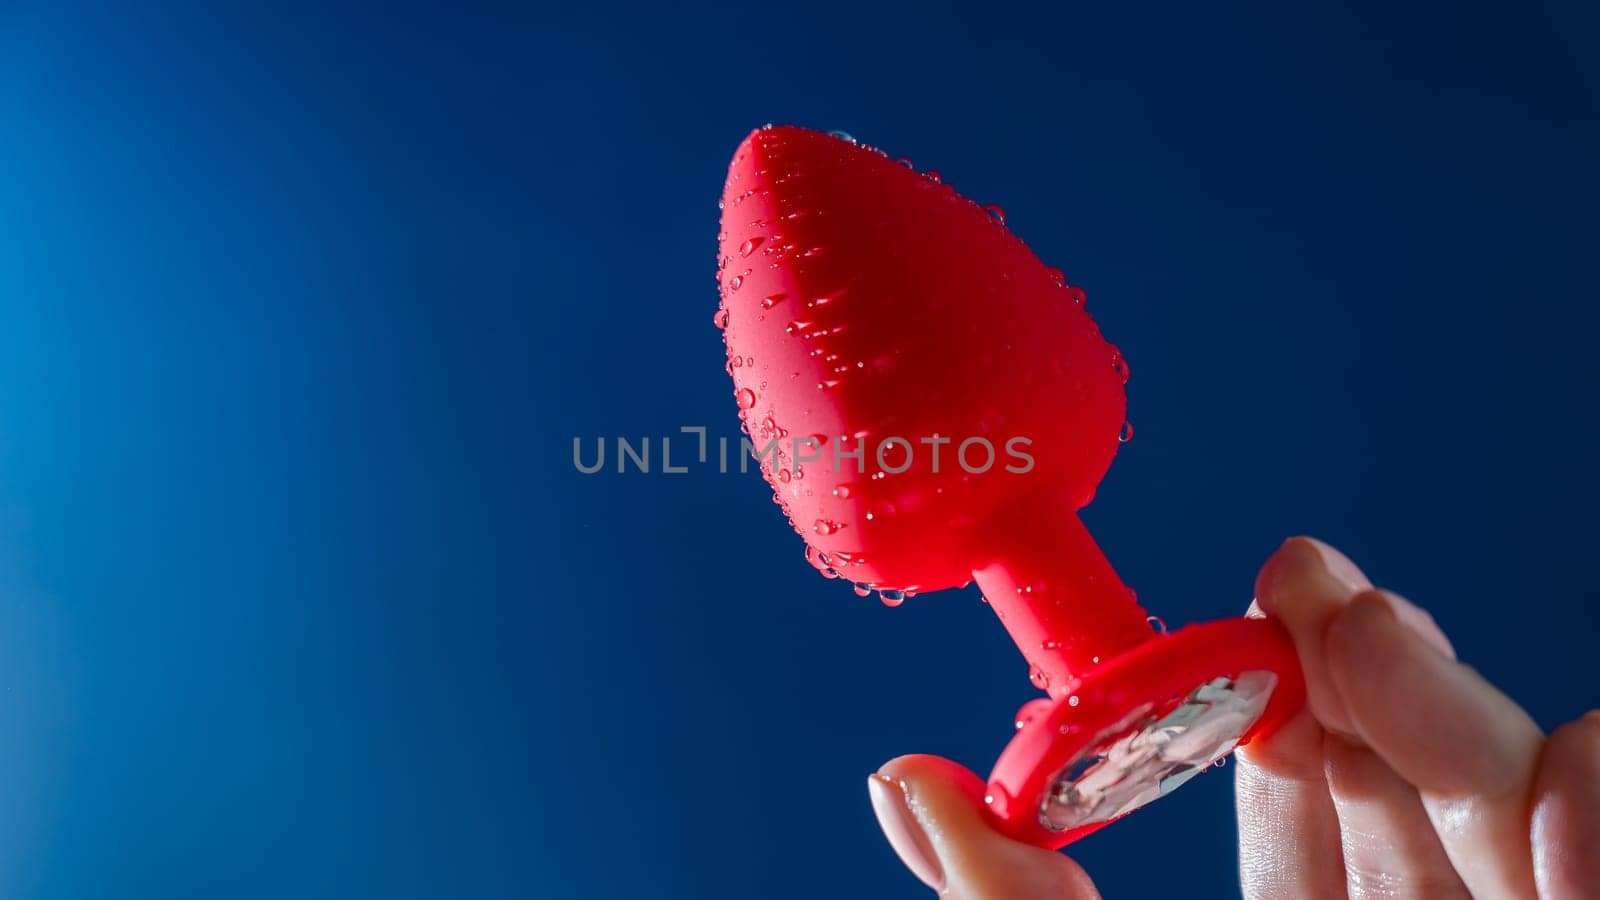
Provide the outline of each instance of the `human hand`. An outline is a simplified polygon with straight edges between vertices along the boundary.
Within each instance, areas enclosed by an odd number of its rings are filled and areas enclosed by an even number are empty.
[[[1262,567],[1250,615],[1268,615],[1282,622],[1296,645],[1307,685],[1307,708],[1268,739],[1238,750],[1236,770],[1242,892],[1250,898],[1392,897],[1593,898],[1600,885],[1600,713],[1592,712],[1545,736],[1523,710],[1456,658],[1449,641],[1427,613],[1396,594],[1375,589],[1361,571],[1337,550],[1306,537],[1287,541]],[[966,900],[1098,897],[1089,875],[1066,855],[1012,841],[991,828],[983,814],[984,782],[959,764],[932,756],[904,756],[891,761],[868,780],[873,808],[891,845],[915,875],[944,896]]]

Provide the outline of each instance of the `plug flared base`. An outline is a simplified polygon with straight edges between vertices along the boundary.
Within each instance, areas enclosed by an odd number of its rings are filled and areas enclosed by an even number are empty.
[[[1077,679],[1046,713],[1026,721],[998,760],[989,782],[988,807],[1003,832],[1025,842],[1053,848],[1064,846],[1167,794],[1240,745],[1269,734],[1304,705],[1303,681],[1291,641],[1277,624],[1259,619],[1232,619],[1192,626],[1140,645]]]

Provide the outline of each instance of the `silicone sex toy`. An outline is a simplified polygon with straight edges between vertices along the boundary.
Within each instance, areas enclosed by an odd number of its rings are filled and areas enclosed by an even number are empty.
[[[1277,624],[1255,619],[1223,620],[1161,635],[1106,560],[1078,517],[1114,457],[1124,425],[1127,366],[1084,309],[1084,294],[1038,260],[1006,227],[997,208],[977,206],[938,179],[847,138],[793,127],[766,127],[747,136],[734,155],[723,194],[719,310],[739,414],[777,501],[805,541],[815,566],[897,602],[903,595],[976,583],[1029,663],[1032,681],[1050,696],[1023,707],[1016,734],[992,772],[987,800],[998,826],[1017,839],[1060,847],[1174,788],[1240,743],[1265,734],[1302,706],[1303,685],[1292,646]]]

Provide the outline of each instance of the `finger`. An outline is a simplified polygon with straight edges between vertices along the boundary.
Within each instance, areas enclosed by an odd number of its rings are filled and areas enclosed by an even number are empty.
[[[1344,896],[1345,875],[1341,857],[1338,821],[1321,765],[1320,747],[1324,732],[1308,711],[1303,711],[1267,740],[1254,742],[1236,752],[1235,789],[1240,841],[1240,879],[1244,898],[1323,898]]]
[[[1309,708],[1266,740],[1255,741],[1237,751],[1235,786],[1240,838],[1240,875],[1244,896],[1254,898],[1343,896],[1345,882],[1337,814],[1329,793],[1322,761],[1323,728]],[[1309,689],[1332,698],[1312,701],[1311,706],[1330,707],[1337,700],[1322,667],[1320,630],[1367,578],[1341,554],[1309,538],[1291,538],[1266,562],[1257,580],[1257,598],[1246,615],[1268,614],[1282,621],[1295,643]]]
[[[1600,882],[1600,712],[1593,712],[1552,732],[1544,748],[1535,782],[1531,827],[1535,877],[1541,899],[1550,900],[1589,897]]]
[[[1361,747],[1357,735],[1324,737],[1318,732],[1315,747],[1302,739],[1299,746],[1280,747],[1277,740],[1268,744],[1283,761],[1279,773],[1297,778],[1303,792],[1319,789],[1332,797],[1322,805],[1304,797],[1297,801],[1309,816],[1318,804],[1328,807],[1322,820],[1334,822],[1332,830],[1342,852],[1331,855],[1305,835],[1293,858],[1282,862],[1286,877],[1325,882],[1335,877],[1352,896],[1417,889],[1449,895],[1449,888],[1461,888],[1414,790]],[[1366,575],[1339,551],[1313,538],[1290,539],[1264,567],[1258,582],[1258,601],[1251,607],[1276,615],[1293,637],[1304,669],[1313,713],[1336,729],[1351,733],[1354,729],[1328,673],[1322,650],[1324,630],[1357,592],[1371,588]],[[1430,615],[1413,605],[1396,603],[1397,614],[1426,642],[1453,657],[1453,649]],[[1315,773],[1288,770],[1289,765],[1316,769]],[[1277,826],[1256,824],[1270,836]]]
[[[993,830],[983,816],[985,785],[976,775],[953,762],[938,757],[917,755],[895,758],[867,780],[873,808],[892,847],[911,871],[942,895],[957,900],[989,900],[994,897],[1021,900],[1073,900],[1099,896],[1085,870],[1064,855],[1013,841]]]
[[[1338,817],[1347,894],[1352,898],[1435,898],[1470,897],[1444,850],[1423,807],[1417,791],[1372,751],[1333,734],[1324,738],[1323,753],[1327,781]]]
[[[1356,593],[1373,588],[1371,582],[1359,567],[1337,549],[1314,538],[1302,536],[1288,539],[1262,568],[1256,582],[1257,598],[1246,615],[1259,612],[1279,620],[1292,637],[1305,676],[1309,706],[1325,728],[1341,733],[1348,739],[1356,739],[1348,717],[1328,676],[1323,657],[1323,634],[1332,619]],[[1432,646],[1454,659],[1453,646],[1429,613],[1395,595],[1393,604],[1396,615]]]
[[[1327,625],[1357,592],[1372,587],[1366,576],[1342,553],[1315,539],[1297,536],[1286,541],[1263,567],[1256,581],[1256,603],[1263,612],[1282,623],[1294,643],[1305,678],[1308,707],[1323,727],[1347,734],[1354,730],[1328,677],[1323,655],[1323,634]]]
[[[1531,897],[1534,891],[1528,802],[1543,736],[1527,714],[1472,670],[1454,661],[1400,621],[1383,592],[1369,590],[1358,595],[1328,626],[1324,650],[1325,665],[1356,734],[1402,778],[1416,786],[1430,821],[1457,873],[1476,897]]]
[[[1468,897],[1467,890],[1454,869],[1424,809],[1418,791],[1371,750],[1340,735],[1328,735],[1323,744],[1326,777],[1338,816],[1347,887],[1350,897]],[[1401,622],[1442,653],[1454,659],[1453,648],[1430,614],[1396,595],[1386,594]]]

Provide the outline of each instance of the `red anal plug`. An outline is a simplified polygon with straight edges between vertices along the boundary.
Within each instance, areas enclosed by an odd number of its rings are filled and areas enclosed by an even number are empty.
[[[905,595],[976,583],[1029,663],[1032,681],[1049,695],[1019,712],[1019,729],[990,776],[989,807],[1003,831],[1037,845],[1060,847],[1162,795],[1243,742],[1267,733],[1303,705],[1303,685],[1292,646],[1277,624],[1233,618],[1159,635],[1078,518],[1115,455],[1125,420],[1126,363],[1084,309],[1084,293],[1042,262],[1006,228],[998,209],[979,207],[939,180],[848,139],[790,126],[754,131],[735,152],[723,195],[719,311],[739,413],[776,500],[806,542],[815,565],[897,602]]]

